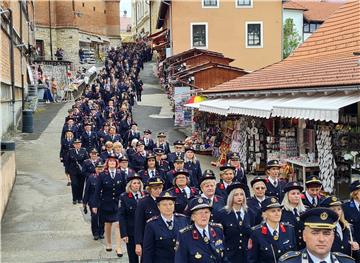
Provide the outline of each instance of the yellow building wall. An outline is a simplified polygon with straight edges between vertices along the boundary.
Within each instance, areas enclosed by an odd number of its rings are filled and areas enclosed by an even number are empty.
[[[282,44],[282,4],[280,0],[254,0],[253,4],[253,8],[235,8],[235,1],[226,0],[219,0],[219,8],[202,8],[202,0],[197,0],[191,1],[175,0],[172,3],[173,55],[175,55],[191,48],[191,41],[190,37],[191,31],[190,27],[191,23],[204,22],[208,22],[208,50],[222,52],[225,56],[236,59],[230,65],[252,71],[274,63],[281,60],[282,52],[281,48]],[[245,24],[251,21],[262,21],[263,25],[263,48],[246,48]]]

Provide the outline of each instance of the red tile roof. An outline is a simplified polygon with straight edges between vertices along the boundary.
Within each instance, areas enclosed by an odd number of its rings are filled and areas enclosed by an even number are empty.
[[[300,1],[298,0],[297,4],[299,4],[307,9],[304,13],[304,19],[310,22],[311,21],[315,21],[322,22],[324,21],[340,7],[344,3],[334,2],[326,2],[322,1],[318,2],[314,1]]]
[[[354,0],[343,5],[311,36],[290,56],[284,60],[249,74],[224,83],[204,92],[210,93],[255,90],[298,88],[338,86],[360,84],[360,67],[359,63],[360,57],[353,54],[355,52],[360,52],[360,29],[359,25],[360,1]]]
[[[297,10],[301,10],[306,11],[307,9],[305,7],[298,3],[294,1],[289,0],[289,1],[284,2],[283,4],[283,8],[286,9]]]

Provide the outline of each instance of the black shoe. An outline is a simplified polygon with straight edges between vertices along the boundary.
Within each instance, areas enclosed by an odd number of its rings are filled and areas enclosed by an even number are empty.
[[[82,200],[77,200],[77,203],[81,204],[82,202]]]
[[[73,203],[72,201],[73,205],[77,204],[77,201],[73,201]]]
[[[101,239],[104,239],[104,236],[103,235],[99,235],[100,240]]]
[[[69,182],[68,181],[67,186],[70,186],[72,184]]]
[[[123,254],[121,253],[119,253],[116,251],[117,256],[119,257],[123,257]]]
[[[95,240],[98,240],[99,238],[100,237],[96,235],[92,238]]]
[[[112,250],[112,248],[106,248],[107,253],[108,252],[111,252]]]

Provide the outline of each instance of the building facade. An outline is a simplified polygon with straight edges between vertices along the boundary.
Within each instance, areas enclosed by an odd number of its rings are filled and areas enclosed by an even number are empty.
[[[106,49],[112,46],[116,47],[121,44],[120,31],[120,0],[84,1],[58,1],[36,1],[35,5],[36,19],[35,17],[36,29],[36,44],[37,54],[40,59],[51,60],[55,60],[55,53],[58,47],[64,50],[64,59],[73,62],[76,66],[79,62],[79,48],[94,51],[97,56],[103,56]]]
[[[153,1],[149,0],[133,0],[132,3],[132,7],[133,27],[132,25],[133,31],[133,35],[140,37],[151,34],[151,18],[152,14],[150,6]]]
[[[206,49],[222,53],[236,60],[231,65],[251,71],[256,70],[273,63],[281,60],[282,56],[282,1],[242,0],[225,1],[219,0],[197,0],[195,1],[162,1],[159,10],[157,28],[166,28],[170,30],[170,42],[171,50],[168,54],[173,55],[192,48],[199,48]]]
[[[21,112],[23,105],[23,98],[27,95],[28,77],[29,61],[31,54],[32,46],[34,43],[34,5],[33,1],[12,1],[0,1],[1,27],[2,28],[0,37],[1,43],[0,47],[1,51],[1,74],[0,81],[1,109],[1,125],[0,123],[1,138],[5,137],[9,131],[15,130],[17,124],[21,117]]]

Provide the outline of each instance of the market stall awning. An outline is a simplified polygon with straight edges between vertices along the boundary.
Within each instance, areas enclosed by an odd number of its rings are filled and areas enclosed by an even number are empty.
[[[273,111],[272,116],[277,116],[290,118],[311,119],[315,120],[332,121],[336,123],[339,121],[339,109],[352,104],[356,103],[360,101],[360,91],[355,93],[346,95],[343,93],[336,93],[331,95],[325,96],[308,96],[296,97],[282,102],[282,103],[273,105]]]
[[[344,94],[343,91],[329,95],[314,95],[308,96],[304,95],[294,96],[289,95],[281,97],[277,96],[244,97],[233,99],[227,99],[223,98],[219,99],[211,99],[200,103],[197,106],[200,111],[214,113],[226,116],[230,114],[239,115],[244,115],[265,118],[275,117],[309,119],[315,120],[339,122],[339,110],[344,107],[355,103],[360,102],[360,92],[356,92],[351,94]]]
[[[233,100],[229,99],[216,99],[212,100],[208,100],[200,103],[200,105],[199,110],[205,112],[213,113],[226,116],[228,113],[229,107]]]
[[[195,109],[199,109],[201,102],[196,102],[194,103],[188,103],[184,105],[186,107]]]

